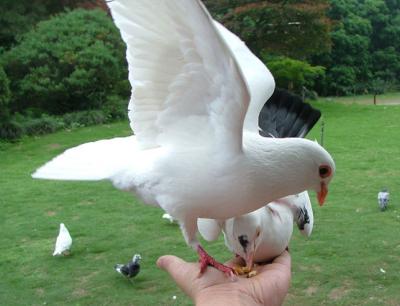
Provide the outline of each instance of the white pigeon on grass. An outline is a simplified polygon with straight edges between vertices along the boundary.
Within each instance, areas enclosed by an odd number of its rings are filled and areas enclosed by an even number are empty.
[[[328,185],[335,170],[335,165],[329,153],[316,143],[302,139],[268,139],[260,136],[258,129],[258,115],[262,107],[272,93],[275,85],[272,75],[262,62],[254,56],[241,40],[221,25],[213,21],[203,4],[197,0],[115,0],[107,3],[123,39],[127,45],[127,59],[129,66],[129,79],[132,86],[132,96],[128,107],[130,120],[135,136],[90,142],[68,150],[39,169],[32,176],[36,178],[82,180],[95,180],[110,179],[117,188],[132,192],[141,197],[145,203],[157,205],[179,222],[186,242],[200,255],[201,273],[214,260],[206,253],[197,240],[197,218],[228,219],[260,208],[272,200],[309,189],[316,190],[321,205],[325,200]],[[232,274],[232,270],[222,265],[214,265],[228,274]]]
[[[302,193],[285,197],[275,201],[250,213],[223,221],[198,218],[198,225],[199,231],[203,238],[209,241],[216,240],[221,232],[223,232],[226,245],[231,252],[239,256],[245,260],[247,271],[251,270],[254,263],[262,263],[270,261],[281,254],[289,245],[293,230],[293,224],[295,221],[302,235],[309,237],[311,234],[313,226],[313,213],[311,204],[307,191]]]
[[[58,236],[56,240],[55,249],[53,253],[53,256],[62,255],[69,255],[69,253],[72,243],[72,239],[68,230],[64,224],[65,223],[60,223],[60,227]]]

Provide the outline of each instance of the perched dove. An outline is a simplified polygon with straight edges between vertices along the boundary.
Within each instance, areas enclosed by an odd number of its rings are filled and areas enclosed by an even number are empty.
[[[282,198],[267,205],[253,212],[234,218],[223,221],[219,221],[211,219],[198,219],[198,227],[201,234],[208,241],[216,240],[222,230],[225,240],[226,246],[235,254],[240,256],[245,260],[248,270],[252,269],[253,263],[267,262],[279,255],[287,248],[292,235],[293,227],[293,222],[296,222],[301,233],[307,237],[311,235],[313,224],[313,213],[310,200],[307,191],[302,193]]]

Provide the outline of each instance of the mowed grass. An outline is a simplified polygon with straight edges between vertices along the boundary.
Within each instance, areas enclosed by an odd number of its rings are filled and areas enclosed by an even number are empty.
[[[29,176],[36,168],[67,148],[87,141],[131,134],[127,122],[67,131],[41,137],[25,139],[19,143],[1,146],[0,155],[0,305],[190,305],[191,301],[179,290],[166,273],[158,269],[155,264],[158,257],[168,253],[177,255],[194,262],[198,257],[184,242],[179,227],[161,219],[162,211],[158,208],[146,206],[130,194],[115,190],[109,182],[69,182],[34,180]],[[400,183],[400,106],[371,106],[316,102],[315,106],[323,111],[325,126],[324,145],[332,153],[337,165],[336,176],[331,184],[327,203],[321,208],[316,205],[315,194],[311,193],[314,206],[315,222],[313,235],[307,240],[295,230],[291,245],[293,279],[285,305],[400,305],[400,198],[398,194]],[[60,222],[65,222],[74,240],[71,256],[58,258],[51,257]],[[134,253],[142,254],[142,272],[131,282],[124,279],[113,270],[114,263],[128,261]],[[376,196],[381,187],[387,187],[391,192],[390,208],[385,212],[378,211]],[[206,244],[206,248],[222,262],[230,257],[221,240],[216,243]],[[310,135],[311,139],[320,138],[319,124]]]
[[[366,94],[364,95],[351,96],[339,97],[333,97],[322,98],[323,101],[331,102],[332,101],[348,104],[354,103],[368,105],[373,105],[374,103],[374,96],[371,94]],[[386,92],[388,93],[381,94],[376,96],[376,104],[379,105],[395,105],[400,104],[400,93],[398,92]]]

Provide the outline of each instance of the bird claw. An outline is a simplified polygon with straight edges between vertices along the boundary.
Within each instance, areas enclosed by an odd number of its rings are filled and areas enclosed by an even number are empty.
[[[199,277],[204,273],[208,266],[212,266],[218,270],[222,272],[228,277],[233,280],[236,279],[236,275],[234,269],[221,263],[217,261],[212,257],[200,246],[199,245],[197,250],[199,255],[200,268]]]

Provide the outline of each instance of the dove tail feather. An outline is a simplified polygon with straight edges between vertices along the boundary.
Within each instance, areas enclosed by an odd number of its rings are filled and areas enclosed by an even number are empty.
[[[32,175],[33,178],[63,180],[97,180],[110,179],[116,173],[121,170],[132,157],[137,148],[134,135],[129,137],[117,138],[87,143],[67,150],[35,171]]]

